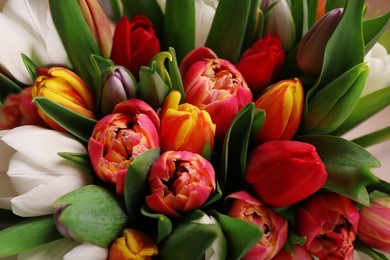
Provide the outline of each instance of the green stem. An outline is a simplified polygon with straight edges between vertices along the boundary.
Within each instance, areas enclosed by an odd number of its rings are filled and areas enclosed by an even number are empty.
[[[375,190],[378,191],[385,193],[389,195],[390,193],[390,183],[387,182],[383,180],[380,180],[378,183],[372,184],[368,186],[367,187],[367,188],[369,191],[370,192]]]
[[[358,239],[357,239],[354,244],[354,248],[359,251],[371,257],[372,259],[377,260],[388,260],[388,259],[385,255],[381,253],[376,251],[370,247],[368,246]]]
[[[385,128],[384,128],[371,133],[360,137],[353,140],[351,141],[363,147],[368,147],[385,141],[390,140],[390,126]]]

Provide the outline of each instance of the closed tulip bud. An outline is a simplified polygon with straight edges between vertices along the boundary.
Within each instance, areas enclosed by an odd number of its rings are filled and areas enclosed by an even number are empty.
[[[296,229],[299,235],[307,237],[304,247],[312,254],[320,259],[353,259],[353,253],[354,249],[353,244],[357,234],[359,218],[359,213],[352,201],[347,198],[335,193],[328,192],[318,194],[310,198],[302,205],[297,208],[295,218]]]
[[[295,134],[299,126],[301,121],[304,102],[304,92],[303,85],[298,78],[291,80],[284,80],[279,82],[274,85],[258,98],[255,103],[256,108],[264,109],[266,116],[265,121],[260,131],[257,136],[257,141],[261,142],[277,140],[290,140]]]
[[[154,163],[150,169],[149,176],[150,195],[146,196],[146,203],[149,208],[159,213],[174,217],[179,217],[181,213],[196,209],[202,206],[216,189],[215,171],[211,163],[198,154],[186,151],[167,151],[160,156]]]
[[[159,147],[158,129],[156,125],[158,122],[158,117],[148,104],[138,99],[133,98],[122,102],[117,105],[112,114],[107,115],[98,121],[93,130],[92,135],[88,143],[88,150],[91,162],[95,172],[101,180],[116,185],[116,190],[118,194],[123,194],[124,190],[124,182],[128,166],[140,154],[150,149]]]
[[[327,43],[329,39],[332,35],[336,28],[341,18],[344,9],[339,8],[331,11],[322,16],[304,36],[298,45],[297,54],[297,62],[298,66],[305,74],[314,75],[319,75],[321,71],[324,58],[324,54]]]
[[[122,236],[114,240],[109,250],[108,259],[111,260],[124,259],[128,259],[147,260],[151,259],[158,254],[158,248],[148,236],[142,232],[134,229],[127,228],[123,230]]]
[[[103,115],[106,115],[112,112],[113,108],[119,103],[128,99],[136,97],[136,82],[133,76],[128,70],[121,66],[113,66],[104,74],[103,79],[103,85],[100,106]]]
[[[214,143],[215,127],[208,112],[188,103],[179,104],[181,96],[178,91],[172,91],[167,97],[161,112],[160,141],[162,151],[174,150],[175,151],[182,150],[202,154],[203,147],[207,144],[212,150]]]
[[[226,60],[218,58],[216,54],[211,49],[204,47],[195,49],[185,56],[180,66],[180,70],[183,77],[183,81],[185,92],[185,101],[207,111],[210,115],[212,120],[216,125],[216,139],[221,140],[223,139],[228,128],[239,110],[252,101],[252,94],[245,81],[242,75],[233,64]]]
[[[73,72],[65,68],[59,67],[53,67],[48,70],[46,75],[39,76],[35,81],[32,87],[32,98],[42,96],[71,110],[76,113],[89,118],[95,118],[94,111],[95,106],[93,97],[86,83],[77,75]],[[62,130],[64,129],[60,126],[40,109],[37,111],[49,126],[56,130]]]
[[[327,174],[324,164],[316,151],[316,148],[312,144],[296,141],[271,141],[259,145],[254,149],[250,155],[246,172],[246,179],[249,184],[260,200],[273,207],[282,207],[291,205],[304,199],[320,189],[325,183],[327,179]]]
[[[299,245],[294,244],[292,246],[294,250],[295,251],[291,252],[288,250],[284,248],[272,259],[274,260],[303,260],[301,259],[308,260],[312,260],[313,258],[311,254],[303,247]]]
[[[260,227],[264,233],[257,243],[242,259],[272,259],[282,248],[287,239],[288,231],[288,222],[266,205],[245,191],[239,191],[241,192],[236,192],[227,196],[226,201],[228,205],[228,209],[227,214],[231,217],[244,220]]]
[[[363,206],[360,211],[360,216],[358,234],[359,239],[369,246],[379,250],[386,253],[390,253],[390,197],[389,196],[373,199],[370,206]]]

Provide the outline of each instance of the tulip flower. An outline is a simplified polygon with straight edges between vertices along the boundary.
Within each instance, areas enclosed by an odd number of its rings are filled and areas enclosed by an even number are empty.
[[[282,68],[284,61],[284,51],[282,48],[280,40],[278,37],[272,37],[268,35],[257,41],[241,55],[240,60],[237,65],[237,69],[242,73],[252,92],[256,93],[267,87],[274,80],[275,80]]]
[[[288,222],[270,208],[254,197],[249,194],[245,191],[239,191],[227,196],[226,201],[228,204],[228,209],[227,213],[230,217],[241,219],[259,226],[263,230],[264,234],[257,243],[242,259],[256,259],[260,260],[265,259],[272,259],[282,248],[287,239],[288,231]]]
[[[352,259],[354,250],[353,243],[357,235],[359,218],[359,213],[352,201],[336,193],[327,192],[318,194],[308,199],[303,205],[298,207],[296,211],[295,220],[296,228],[299,235],[306,236],[305,248],[313,255],[321,259]]]
[[[0,208],[11,209],[17,215],[25,217],[38,216],[53,213],[53,203],[56,199],[69,192],[92,182],[92,178],[86,169],[75,164],[59,156],[57,152],[87,153],[85,147],[76,140],[64,133],[35,126],[22,126],[9,130],[0,131],[0,149],[1,153],[0,162]]]
[[[134,78],[128,70],[121,66],[113,66],[108,69],[103,75],[103,85],[101,98],[100,103],[100,108],[104,116],[111,113],[115,106],[119,103],[128,99],[136,97],[136,91],[135,89],[137,84]]]
[[[109,114],[98,121],[93,130],[92,135],[88,143],[88,149],[92,165],[99,178],[104,181],[116,185],[116,190],[118,194],[123,194],[124,190],[124,182],[127,169],[136,156],[150,149],[159,147],[158,129],[155,124],[158,119],[157,115],[150,106],[141,100],[133,98],[122,102],[117,105],[118,109],[114,108],[113,114]]]
[[[141,66],[147,66],[152,58],[158,53],[160,52],[160,44],[152,24],[144,15],[138,15],[129,20],[125,17],[122,17],[117,24],[114,32],[111,58],[116,65],[125,66],[137,79],[139,72]]]
[[[301,245],[294,244],[292,246],[294,250],[293,254],[286,249],[284,248],[272,259],[275,260],[300,260],[304,259],[306,260],[310,260],[314,259],[311,255],[304,247],[300,246]]]
[[[151,194],[146,197],[146,203],[148,207],[157,212],[174,217],[179,217],[181,213],[196,209],[202,206],[216,189],[215,172],[211,163],[198,154],[186,151],[167,151],[160,156],[154,163],[151,168],[149,174],[149,183]]]
[[[390,196],[377,198],[372,200],[370,206],[363,206],[360,211],[360,216],[358,232],[358,236],[360,240],[369,246],[379,250],[386,253],[390,253]]]
[[[202,154],[203,146],[209,144],[212,151],[214,142],[215,126],[211,120],[211,118],[207,111],[201,110],[197,107],[187,103],[179,104],[181,96],[179,91],[172,91],[166,98],[161,113],[160,142],[162,151],[172,150],[176,151],[180,150],[184,151],[188,151],[200,154]]]
[[[316,151],[316,148],[312,144],[296,141],[271,141],[258,145],[251,153],[248,162],[246,172],[246,180],[261,201],[273,207],[282,207],[294,204],[306,198],[323,187],[327,179],[327,174],[324,164]]]
[[[183,81],[185,92],[185,101],[207,111],[210,115],[212,120],[216,125],[216,139],[222,140],[234,117],[242,107],[252,101],[252,94],[245,81],[242,75],[233,64],[226,60],[218,58],[216,54],[211,49],[204,47],[195,49],[185,56],[180,65],[180,70],[183,77]]]
[[[0,67],[8,74],[23,84],[30,85],[33,81],[21,57],[21,53],[25,54],[38,66],[54,64],[67,64],[67,55],[53,22],[49,6],[45,0],[7,0],[0,12],[0,33],[7,36],[2,41],[2,45],[0,49]]]
[[[73,72],[65,68],[59,67],[52,67],[47,71],[47,75],[41,75],[36,79],[32,88],[32,97],[42,96],[63,106],[81,115],[90,118],[95,118],[94,112],[95,106],[93,97],[86,83],[77,75]],[[49,126],[56,130],[62,130],[64,129],[60,126],[40,109],[37,111]]]
[[[32,102],[31,87],[27,87],[17,94],[9,94],[0,108],[0,130],[11,129],[23,125],[34,125],[38,126],[47,127],[47,125],[39,115],[36,105]]]
[[[273,36],[279,37],[283,46],[286,51],[290,51],[294,47],[296,36],[296,30],[293,16],[291,11],[289,5],[286,0],[265,0],[261,2],[261,10],[267,14],[264,27],[264,32]],[[269,11],[270,5],[272,7]]]
[[[303,86],[299,79],[296,78],[291,80],[284,80],[279,82],[274,85],[258,98],[255,103],[256,108],[264,109],[266,116],[265,121],[260,131],[257,136],[257,140],[261,142],[279,140],[288,140],[292,139],[299,127],[301,121],[304,102],[304,91]]]
[[[109,260],[124,259],[131,259],[144,260],[151,259],[158,254],[158,248],[148,236],[142,232],[134,229],[126,228],[123,232],[122,236],[116,239],[111,246],[109,250],[108,258]]]
[[[376,43],[368,53],[364,56],[364,61],[367,62],[370,69],[361,97],[365,96],[382,88],[390,86],[390,55],[387,51],[385,47],[379,43]]]
[[[332,35],[341,19],[341,17],[344,9],[338,8],[327,13],[320,18],[309,30],[303,37],[298,46],[296,58],[298,67],[306,74],[311,75],[319,75],[321,71],[324,58],[324,54],[327,43],[329,39]]]

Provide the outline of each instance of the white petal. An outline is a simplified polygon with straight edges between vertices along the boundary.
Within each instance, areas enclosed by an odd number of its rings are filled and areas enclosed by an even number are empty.
[[[17,195],[17,194],[13,188],[13,187],[7,174],[9,161],[15,152],[16,151],[7,145],[0,139],[0,155],[1,153],[0,160],[0,208],[7,209],[11,209],[10,199],[15,196]],[[0,131],[0,138],[4,135],[10,131]]]
[[[59,260],[63,259],[64,255],[78,245],[78,243],[70,239],[59,239],[32,249],[21,253],[18,255],[17,260]]]
[[[195,4],[196,16],[196,27],[195,47],[197,47],[204,46],[207,39],[208,34],[210,30],[215,13],[216,5],[215,6],[215,1],[210,3],[206,3],[202,0],[198,0]]]
[[[40,185],[36,187],[28,192],[24,194],[14,198],[11,200],[13,212],[17,215],[25,217],[40,216],[40,215],[51,214],[53,211],[53,203],[60,197],[76,189],[86,185],[92,183],[92,177],[86,174],[85,175],[75,176],[61,176],[56,178],[52,181],[45,185]]]
[[[163,13],[165,13],[165,10],[166,0],[157,0],[157,2],[159,5]]]
[[[86,148],[78,141],[66,134],[56,131],[35,126],[24,126],[15,128],[4,136],[2,140],[12,147],[25,157],[32,161],[37,163],[43,167],[58,175],[77,175],[81,172],[86,172],[83,168],[78,166],[74,163],[60,157],[57,153],[60,152],[87,153]]]
[[[99,260],[103,260],[107,259],[108,253],[108,249],[106,248],[102,248],[85,242],[85,243],[82,244],[76,247],[65,255],[63,259],[66,260],[71,260],[88,259]]]

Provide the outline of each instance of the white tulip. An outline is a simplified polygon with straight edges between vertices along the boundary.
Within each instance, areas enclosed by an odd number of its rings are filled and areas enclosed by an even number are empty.
[[[204,46],[206,42],[208,34],[209,33],[219,0],[195,0],[195,18],[196,22],[195,29],[195,47]],[[165,12],[165,8],[166,0],[157,0],[158,3],[161,9]]]
[[[67,61],[67,55],[53,22],[49,7],[48,0],[7,0],[4,4],[0,14],[0,32],[4,37],[2,38],[0,52],[0,67],[9,74],[21,83],[30,85],[33,81],[28,72],[21,58],[22,53],[28,56],[35,64],[40,66],[53,64],[60,65],[65,65]]]
[[[35,126],[22,126],[6,131],[0,131],[0,208],[8,209],[12,209],[15,214],[21,216],[26,217],[43,215],[52,213],[54,209],[52,205],[56,199],[69,192],[86,185],[92,183],[92,177],[85,168],[74,163],[59,156],[57,152],[87,153],[86,148],[78,141],[66,134],[56,131]]]
[[[88,259],[99,260],[103,260],[107,259],[108,253],[108,249],[97,246],[86,242],[84,242],[84,243],[74,248],[64,256],[63,260],[71,260]]]
[[[376,91],[384,87],[390,86],[390,56],[387,52],[385,47],[379,43],[376,43],[372,48],[366,55],[364,59],[368,64],[370,68],[369,74],[366,82],[365,87],[361,96],[364,96],[371,93]]]

